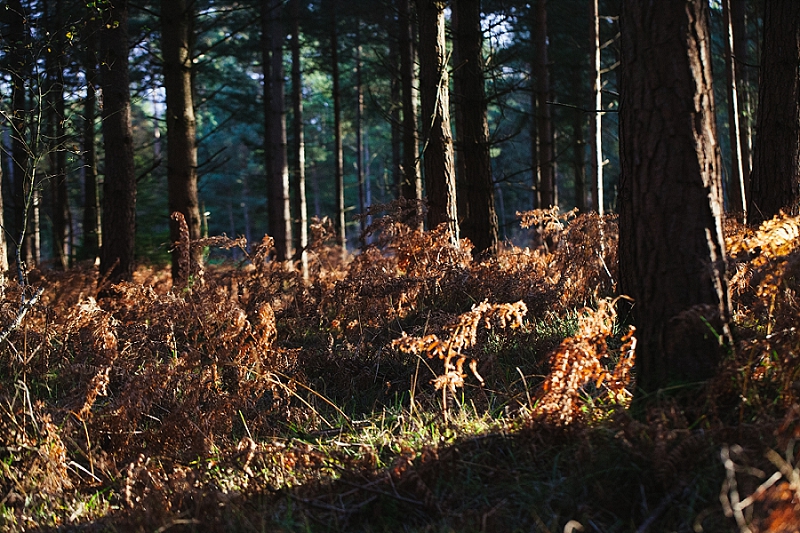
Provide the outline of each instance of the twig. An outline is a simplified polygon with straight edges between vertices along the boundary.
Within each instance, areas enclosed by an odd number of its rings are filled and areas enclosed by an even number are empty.
[[[0,334],[0,343],[6,340],[10,333],[19,327],[23,319],[27,313],[39,300],[44,291],[44,287],[40,287],[30,299],[23,299],[20,309],[19,309],[15,318]]]

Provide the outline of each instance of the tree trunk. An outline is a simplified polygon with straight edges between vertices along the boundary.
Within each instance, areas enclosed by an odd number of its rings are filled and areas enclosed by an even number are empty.
[[[402,139],[401,118],[402,86],[400,76],[399,47],[399,42],[402,22],[398,19],[391,23],[394,34],[390,36],[389,55],[392,72],[390,90],[392,104],[390,109],[392,162],[391,169],[392,196],[399,199],[402,195]]]
[[[196,122],[193,105],[191,45],[190,41],[194,18],[191,4],[184,0],[171,0],[161,2],[162,45],[164,81],[166,96],[167,152],[168,195],[169,213],[182,212],[188,227],[189,239],[194,240],[201,238],[201,228],[197,184],[197,165]],[[172,270],[173,282],[188,276],[191,272],[182,272],[179,259],[182,251],[175,247],[172,256]],[[170,216],[170,238],[173,243],[180,240],[179,224]],[[190,261],[197,266],[201,263],[201,248],[194,247],[191,251]]]
[[[590,40],[593,77],[593,105],[594,111],[590,113],[590,137],[592,193],[594,210],[600,215],[604,215],[603,165],[602,134],[602,88],[601,65],[601,51],[599,31],[599,23],[598,0],[590,0]]]
[[[539,176],[539,207],[547,208],[556,204],[555,161],[551,113],[548,103],[550,92],[550,82],[548,56],[547,13],[547,0],[536,0],[534,35],[536,54],[534,66],[534,75],[536,79],[537,125]]]
[[[747,215],[747,204],[745,187],[746,177],[744,172],[743,153],[741,138],[740,117],[738,86],[737,64],[733,59],[734,49],[734,40],[733,27],[730,6],[731,0],[722,0],[723,14],[723,24],[725,31],[725,58],[728,106],[728,126],[731,149],[731,160],[730,165],[731,169],[729,187],[729,198],[730,202],[729,211],[742,221],[746,223]]]
[[[398,0],[400,31],[400,59],[402,94],[403,136],[403,177],[401,189],[401,196],[407,199],[421,200],[423,196],[422,184],[419,160],[419,142],[417,122],[417,106],[414,92],[416,80],[415,68],[414,25],[410,0]]]
[[[576,109],[573,113],[573,130],[574,134],[573,155],[574,178],[575,184],[575,207],[581,212],[585,212],[587,207],[586,196],[586,170],[585,159],[584,120],[584,112]],[[576,86],[579,86],[579,80],[576,80]]]
[[[305,152],[303,118],[302,72],[301,68],[299,34],[300,0],[292,0],[289,5],[291,12],[291,45],[292,67],[292,95],[293,117],[294,143],[292,170],[293,178],[292,182],[294,194],[294,210],[296,215],[295,248],[299,256],[302,275],[306,279],[308,275],[308,256],[306,249],[308,242],[308,225],[305,170]]]
[[[54,7],[49,0],[43,3],[45,23],[52,38],[46,52],[47,86],[45,91],[48,108],[46,115],[48,135],[50,144],[47,148],[50,166],[51,215],[52,227],[51,241],[54,266],[65,271],[69,266],[69,237],[68,232],[71,228],[68,195],[66,165],[66,150],[64,86],[63,68],[61,64],[61,58],[64,53],[63,42],[59,37],[61,25],[61,0],[55,0]]]
[[[103,241],[100,254],[100,277],[112,283],[131,280],[134,268],[134,250],[136,226],[136,179],[134,171],[133,141],[131,119],[128,61],[128,0],[120,0],[106,14],[106,24],[100,33],[99,59],[102,91],[102,126],[105,154],[105,177],[103,185],[102,216],[102,229]]]
[[[713,375],[721,352],[720,341],[730,339],[727,323],[730,313],[725,272],[721,217],[722,209],[720,165],[715,132],[707,1],[667,2],[647,2],[624,0],[622,24],[622,63],[620,83],[620,139],[622,172],[619,197],[619,264],[620,292],[633,298],[632,318],[637,328],[637,389],[646,396],[670,385],[705,380]]]
[[[334,223],[337,239],[337,244],[341,247],[343,255],[346,250],[346,225],[345,216],[342,133],[340,82],[338,55],[337,1],[338,0],[330,0],[331,18],[330,40],[331,54],[332,82],[332,94],[334,113],[334,173],[335,183],[336,213]]]
[[[359,214],[364,215],[366,212],[364,159],[363,123],[364,101],[362,78],[362,50],[360,30],[360,20],[356,20],[356,27],[355,66],[356,84],[356,118],[355,122],[356,144],[356,162],[357,178],[359,198]],[[362,238],[366,228],[366,217],[364,216],[359,218]]]
[[[454,21],[457,17],[454,48],[458,51],[458,67],[455,75],[460,78],[461,93],[458,99],[460,105],[462,130],[458,131],[459,143],[464,164],[463,170],[467,213],[462,214],[462,234],[473,242],[475,255],[495,252],[498,242],[498,223],[494,200],[494,186],[491,168],[483,58],[482,51],[483,36],[481,26],[481,0],[456,0],[452,5]]]
[[[752,161],[751,139],[752,115],[749,94],[750,80],[749,71],[751,63],[748,59],[747,49],[748,45],[746,17],[746,0],[730,0],[730,15],[732,20],[733,40],[733,53],[736,66],[738,103],[740,119],[740,138],[742,163],[745,188],[745,198],[749,198],[749,190]]]
[[[30,193],[33,188],[29,182],[31,178],[28,168],[29,164],[29,151],[27,141],[27,101],[25,87],[26,74],[30,64],[27,51],[28,33],[25,23],[26,17],[20,0],[9,0],[8,5],[9,40],[12,44],[9,56],[9,61],[12,89],[12,115],[11,124],[14,197],[14,221],[13,236],[15,240],[18,268],[23,257],[27,255],[24,247],[27,221],[31,202]]]
[[[85,62],[86,72],[86,95],[83,108],[84,119],[82,145],[84,169],[83,236],[81,259],[96,259],[99,255],[101,243],[100,215],[98,189],[98,173],[95,138],[96,104],[97,65],[94,33],[96,26],[92,25],[86,44]]]
[[[291,243],[291,216],[287,154],[287,141],[284,88],[283,49],[285,34],[281,19],[282,15],[282,0],[273,0],[262,4],[262,34],[263,44],[262,57],[264,61],[264,89],[266,109],[265,119],[268,124],[266,128],[265,143],[266,160],[271,169],[267,171],[268,181],[268,213],[270,233],[274,240],[277,261],[284,261],[292,256]]]
[[[798,189],[800,182],[800,4],[795,0],[767,0],[765,4],[763,45],[761,59],[757,134],[755,142],[748,219],[753,224],[758,224],[773,217],[785,208],[795,215],[798,211]]]
[[[420,62],[420,85],[424,142],[423,161],[428,204],[428,224],[431,229],[443,223],[447,224],[453,244],[458,245],[459,231],[456,208],[455,176],[453,143],[450,125],[449,100],[449,86],[446,57],[444,2],[440,0],[417,0],[419,18]]]

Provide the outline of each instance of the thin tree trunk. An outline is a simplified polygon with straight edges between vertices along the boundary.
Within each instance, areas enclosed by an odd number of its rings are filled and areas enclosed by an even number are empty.
[[[362,51],[360,31],[360,19],[356,23],[355,67],[356,81],[356,121],[355,125],[356,141],[356,162],[357,178],[359,198],[359,214],[364,215],[366,211],[365,192],[364,157],[363,126],[364,97],[362,79]],[[360,230],[363,237],[366,227],[366,219],[363,215],[360,219]]]
[[[550,96],[550,83],[548,53],[547,16],[547,0],[536,0],[536,15],[534,28],[536,53],[535,69],[537,101],[538,157],[539,169],[539,207],[547,208],[556,204],[555,177],[555,162],[551,112],[548,103]]]
[[[594,210],[600,215],[604,215],[603,165],[602,134],[602,88],[601,65],[601,52],[599,30],[598,0],[590,0],[590,38],[593,79],[593,104],[594,110],[590,115],[590,137],[592,193]]]
[[[745,198],[749,198],[749,180],[752,164],[751,136],[752,114],[749,94],[750,78],[749,73],[750,65],[747,52],[746,0],[730,0],[730,12],[733,34],[733,54],[736,67],[738,104],[740,119],[740,139],[742,164],[745,187]]]
[[[337,0],[330,0],[331,18],[330,40],[331,54],[332,82],[332,95],[334,111],[334,154],[335,204],[336,213],[334,223],[337,239],[337,245],[341,247],[343,255],[346,250],[346,230],[344,196],[343,154],[342,139],[341,102],[339,67],[338,56]]]
[[[725,57],[728,109],[728,126],[731,151],[731,159],[730,163],[731,171],[729,187],[729,193],[730,203],[729,210],[742,221],[746,223],[747,215],[747,204],[745,188],[746,176],[744,172],[742,144],[741,140],[740,115],[739,105],[737,65],[733,59],[734,49],[734,37],[730,6],[731,0],[722,0],[723,14],[723,24],[725,31]]]
[[[540,199],[541,169],[539,163],[539,143],[537,117],[537,103],[536,80],[533,74],[534,69],[531,63],[530,92],[530,108],[529,127],[530,145],[531,175],[531,209],[541,208]]]
[[[449,84],[447,66],[447,53],[445,39],[445,20],[444,13],[445,3],[440,0],[417,0],[419,17],[420,59],[420,81],[424,146],[423,161],[428,204],[428,224],[431,229],[441,224],[447,224],[450,234],[451,242],[457,246],[459,238],[459,231],[456,207],[455,175],[453,145],[450,123],[449,102]]]
[[[711,377],[721,356],[721,342],[731,342],[727,322],[730,317],[721,222],[722,212],[721,174],[714,113],[707,0],[690,0],[686,2],[647,2],[623,0],[620,129],[622,171],[619,198],[619,274],[620,292],[633,298],[632,318],[637,330],[637,389],[646,396],[676,383],[694,383]]]
[[[128,66],[128,0],[119,0],[106,14],[107,23],[100,33],[99,59],[102,91],[102,125],[105,153],[105,177],[103,185],[102,216],[102,230],[103,240],[100,256],[100,276],[112,283],[131,280],[134,268],[134,249],[136,226],[136,179],[134,171],[133,139],[131,122],[130,89]]]
[[[196,121],[193,101],[192,78],[191,31],[193,24],[193,3],[186,0],[169,0],[161,3],[162,44],[164,80],[166,95],[168,207],[170,213],[182,212],[188,227],[189,239],[194,240],[201,238],[201,225],[197,185],[197,166]],[[182,272],[180,262],[181,250],[176,246],[172,256],[172,268],[173,282],[184,280],[192,272]],[[180,240],[180,229],[177,221],[170,217],[170,236],[172,243]],[[191,251],[190,261],[195,265],[200,265],[202,258],[201,249],[195,246]]]
[[[9,42],[13,43],[9,59],[12,89],[12,116],[11,125],[14,196],[14,221],[13,236],[15,240],[18,268],[22,268],[21,258],[26,256],[25,243],[26,225],[31,202],[29,196],[31,189],[29,170],[29,153],[27,139],[27,102],[25,86],[26,73],[30,64],[27,58],[27,50],[28,32],[25,24],[26,16],[20,0],[9,0],[8,5]]]
[[[399,17],[391,26],[395,34],[390,37],[389,53],[392,69],[391,84],[390,88],[392,105],[390,110],[392,157],[391,175],[392,191],[392,196],[399,199],[402,195],[402,140],[401,117],[402,85],[400,77],[399,47],[400,33],[402,29]]]
[[[296,214],[295,247],[299,256],[302,275],[305,280],[308,276],[308,255],[306,249],[308,242],[308,225],[305,170],[305,152],[303,118],[302,79],[299,34],[300,0],[292,0],[289,6],[291,11],[291,45],[292,67],[292,95],[294,139],[293,162],[292,166],[294,197],[294,210]]]
[[[273,238],[276,252],[276,260],[284,261],[292,256],[291,243],[291,212],[289,188],[289,176],[287,160],[287,141],[284,88],[283,47],[285,36],[282,20],[282,0],[273,0],[264,4],[262,33],[264,40],[264,60],[266,61],[268,47],[269,69],[265,71],[265,95],[269,93],[267,114],[265,119],[269,122],[266,139],[267,145],[265,152],[269,153],[268,161],[271,167],[268,177],[268,213],[270,233]]]
[[[86,43],[85,61],[86,65],[86,97],[84,102],[83,147],[84,173],[83,231],[82,258],[93,259],[98,258],[101,244],[100,216],[98,186],[98,174],[95,135],[96,109],[97,105],[96,99],[97,63],[95,46],[94,27],[92,27]]]
[[[488,129],[487,104],[485,92],[484,63],[482,53],[483,36],[481,26],[481,0],[456,0],[452,5],[454,17],[457,21],[454,48],[457,52],[459,63],[456,73],[460,79],[459,106],[461,110],[461,130],[457,129],[463,162],[465,193],[467,212],[461,216],[463,235],[473,242],[475,256],[496,251],[498,240],[498,222],[495,207]]]
[[[403,128],[403,178],[401,190],[401,196],[408,199],[421,200],[423,196],[423,189],[420,169],[419,148],[419,141],[417,119],[418,114],[415,93],[416,76],[415,69],[414,20],[412,13],[410,0],[398,0],[400,31],[400,55],[402,94]]]
[[[583,111],[576,110],[573,114],[573,127],[574,133],[573,156],[573,160],[575,187],[576,207],[581,212],[585,212],[587,207],[586,196],[586,174],[585,153],[584,126]]]
[[[749,223],[758,224],[773,217],[784,208],[795,215],[798,211],[800,176],[800,3],[795,0],[767,0],[765,4],[763,50],[762,48],[757,127],[748,214]]]

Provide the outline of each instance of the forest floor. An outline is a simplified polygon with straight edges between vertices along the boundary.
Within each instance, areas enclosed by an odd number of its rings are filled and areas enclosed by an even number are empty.
[[[798,283],[800,219],[783,217],[752,231],[732,223],[726,225],[736,341],[712,381],[685,385],[633,408],[635,334],[616,313],[616,219],[542,211],[522,217],[538,248],[503,247],[495,257],[473,261],[468,246],[453,248],[442,231],[418,232],[406,206],[396,205],[396,212],[375,218],[361,252],[345,258],[331,243],[327,224],[314,224],[307,278],[267,259],[272,245],[267,237],[241,261],[189,271],[185,287],[173,287],[167,269],[140,267],[133,283],[99,287],[95,268],[88,265],[65,272],[34,270],[22,282],[10,281],[0,302],[0,322],[8,335],[0,347],[0,531],[307,531],[522,532],[799,531],[800,477],[796,441],[800,434],[800,351]],[[242,244],[217,237],[200,243],[208,250]]]

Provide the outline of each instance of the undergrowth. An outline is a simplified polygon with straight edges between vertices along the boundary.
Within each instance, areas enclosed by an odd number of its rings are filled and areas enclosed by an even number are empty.
[[[334,245],[330,222],[320,219],[313,224],[306,279],[292,266],[272,262],[270,237],[254,244],[244,263],[201,268],[187,259],[179,280],[158,268],[139,267],[133,282],[106,287],[88,265],[65,272],[35,271],[3,288],[0,322],[8,335],[0,347],[0,529],[7,531],[568,531],[795,531],[800,493],[796,441],[800,436],[800,380],[797,285],[800,219],[784,215],[753,231],[730,222],[726,227],[736,343],[717,375],[687,408],[666,397],[635,417],[628,410],[634,386],[635,330],[616,317],[616,218],[542,210],[519,215],[532,240],[527,249],[505,243],[494,257],[474,260],[468,240],[454,248],[444,227],[418,231],[419,206],[402,202],[375,207],[359,253],[345,256]],[[189,258],[191,246],[246,248],[244,241],[218,237],[179,244]]]

